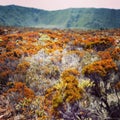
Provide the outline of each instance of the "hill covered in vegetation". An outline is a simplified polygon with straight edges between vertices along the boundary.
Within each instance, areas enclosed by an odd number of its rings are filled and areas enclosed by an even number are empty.
[[[17,26],[34,27],[53,28],[72,28],[91,29],[110,28],[119,28],[120,26],[120,10],[109,9],[105,9],[101,8],[102,9],[90,8],[72,8],[63,10],[49,11],[42,10],[38,9],[22,7],[13,5],[9,5],[11,6],[0,6],[0,25],[7,26]]]
[[[118,29],[91,31],[70,30],[48,29],[19,28],[18,28],[1,27],[0,32],[0,119],[3,120],[11,119],[18,120],[22,119],[29,120],[88,120],[86,119],[96,120],[119,119],[120,117],[119,110],[120,112],[120,33]]]

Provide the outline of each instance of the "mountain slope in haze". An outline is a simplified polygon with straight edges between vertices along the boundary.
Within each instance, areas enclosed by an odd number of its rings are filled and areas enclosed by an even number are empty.
[[[7,6],[0,6],[0,25],[5,26],[15,26],[34,27],[38,27],[57,28],[86,28],[90,29],[109,28],[119,28],[120,26],[120,10],[109,9],[99,8],[101,9],[91,8],[72,8],[63,10],[49,11],[38,9],[22,7],[20,6],[11,5]]]

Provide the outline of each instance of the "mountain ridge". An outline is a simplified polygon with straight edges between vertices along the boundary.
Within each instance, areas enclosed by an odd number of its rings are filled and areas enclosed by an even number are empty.
[[[40,9],[26,7],[13,5],[8,5],[6,6],[0,6],[0,25],[3,26],[17,26],[30,27],[34,27],[53,28],[73,28],[88,29],[92,29],[109,28],[120,28],[120,9],[116,9],[100,8],[71,8],[60,10],[55,10],[51,11]]]

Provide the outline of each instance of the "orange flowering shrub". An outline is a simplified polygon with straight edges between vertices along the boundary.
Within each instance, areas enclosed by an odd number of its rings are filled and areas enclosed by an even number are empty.
[[[46,111],[51,115],[55,114],[59,115],[58,114],[56,110],[57,108],[62,107],[63,107],[65,102],[65,104],[68,103],[72,103],[78,100],[83,98],[83,89],[79,87],[79,83],[75,76],[79,75],[79,72],[75,69],[67,69],[69,70],[65,70],[62,74],[61,77],[61,81],[57,84],[56,84],[52,87],[48,89],[47,90],[45,96],[45,105],[47,106]]]
[[[99,52],[98,53],[98,54],[101,58],[102,60],[107,59],[112,59],[112,58],[109,51],[101,51]]]
[[[57,50],[62,51],[63,49],[64,44],[61,42],[62,43],[58,42],[47,41],[44,46],[44,47],[49,54],[50,53],[51,53]],[[46,49],[46,48],[47,48],[48,49]]]
[[[74,68],[70,68],[66,70],[62,73],[61,77],[64,81],[64,77],[65,78],[71,75],[74,76],[79,76],[80,74],[78,70]]]
[[[90,38],[84,41],[85,44],[85,48],[90,49],[91,48],[96,50],[97,51],[102,51],[106,49],[115,44],[115,40],[112,38],[108,37],[104,37],[102,38]]]
[[[32,101],[35,97],[34,91],[27,87],[24,83],[20,82],[15,82],[13,83],[9,83],[10,85],[8,86],[11,86],[5,94],[6,95],[8,96],[11,101],[12,106],[13,105],[15,113],[16,112],[20,112],[27,117],[30,116],[34,115],[32,113],[34,112],[34,108],[33,110],[30,106],[32,102]]]
[[[8,82],[8,78],[10,73],[11,75],[11,71],[9,70],[2,71],[0,70],[1,71],[0,74],[0,84],[4,85],[5,84]]]
[[[107,60],[103,60],[94,62],[93,63],[88,65],[83,68],[83,71],[82,69],[83,74],[87,75],[91,74],[96,73],[101,76],[105,76],[112,70],[117,70],[117,66],[116,65],[113,61],[112,59],[105,59]]]
[[[9,52],[13,50],[14,48],[15,50],[15,42],[13,41],[9,41],[11,42],[8,42],[6,46],[6,50]]]
[[[115,48],[111,53],[112,58],[116,60],[120,60],[120,48]]]
[[[75,50],[71,50],[73,51],[69,51],[68,54],[75,54],[79,56],[79,57],[83,57],[84,55],[84,51],[82,50],[83,51]]]
[[[7,43],[9,42],[8,37],[4,36],[1,37],[0,47],[6,47]]]
[[[70,75],[68,76],[64,79],[62,80],[64,85],[65,85],[64,94],[64,98],[66,102],[71,102],[69,103],[74,102],[77,100],[81,99],[83,96],[83,91],[80,87],[79,89],[78,83],[79,85],[78,81],[74,76]]]
[[[23,51],[19,49],[16,49],[12,52],[14,52],[14,56],[19,58],[25,53]]]
[[[7,93],[11,93],[12,95],[13,92],[19,95],[18,98],[14,98],[18,101],[21,100],[26,97],[27,98],[34,98],[35,95],[34,92],[23,83],[21,82],[15,82],[13,87],[9,89]]]
[[[17,71],[25,73],[28,68],[30,67],[30,63],[26,61],[22,61],[24,62],[18,64],[16,71]]]
[[[84,45],[84,41],[82,39],[78,38],[74,40],[73,43],[74,46],[82,47]]]

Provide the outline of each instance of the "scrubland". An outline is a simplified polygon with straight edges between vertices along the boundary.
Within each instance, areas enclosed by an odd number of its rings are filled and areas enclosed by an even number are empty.
[[[58,29],[45,29],[23,28],[1,27],[0,30],[0,120],[103,120],[112,119],[119,120],[120,116],[119,111],[120,113],[120,29],[98,30],[89,30],[85,31],[76,29],[77,30],[67,29],[62,30]]]

